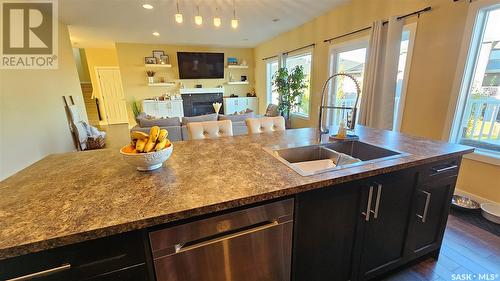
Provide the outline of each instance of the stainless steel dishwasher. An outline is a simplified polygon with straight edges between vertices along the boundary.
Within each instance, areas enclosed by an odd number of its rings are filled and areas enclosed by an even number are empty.
[[[157,281],[249,281],[266,280],[273,281],[290,280],[293,218],[293,199],[285,200],[229,213],[165,229],[154,231],[149,233]]]

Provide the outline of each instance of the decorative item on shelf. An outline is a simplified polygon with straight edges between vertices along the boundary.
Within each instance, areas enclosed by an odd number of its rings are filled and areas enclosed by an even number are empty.
[[[231,82],[233,81],[233,76],[231,72],[228,72],[228,81]]]
[[[215,111],[216,114],[217,112],[217,115],[220,111],[222,104],[223,103],[216,102],[212,104]]]
[[[160,50],[153,50],[152,53],[153,57],[157,58],[156,59],[156,64],[160,64],[161,62],[161,56],[164,56],[165,55],[164,51]]]
[[[247,66],[248,65],[246,60],[243,59],[240,65],[243,66]]]
[[[170,64],[169,56],[167,55],[161,55],[160,58],[159,63],[163,65]]]
[[[247,76],[246,75],[242,75],[240,79],[240,81],[245,82],[247,81]]]
[[[159,77],[160,84],[161,83],[165,83],[165,77]]]
[[[156,64],[156,58],[154,57],[145,57],[145,64]]]
[[[202,84],[197,84],[196,83],[195,88],[203,88]]]
[[[227,62],[228,60],[228,65],[238,65],[238,59],[234,57],[228,57]]]
[[[231,98],[235,98],[239,96],[235,94],[231,94],[230,96]]]
[[[146,71],[146,73],[148,78],[148,82],[149,84],[153,84],[155,81],[154,82],[154,77],[156,73],[155,71],[151,71],[150,70]]]
[[[307,88],[306,82],[306,78],[302,66],[297,66],[290,71],[284,67],[278,69],[278,70],[274,77],[273,84],[276,88],[279,95],[278,98],[278,109],[282,114],[285,119],[287,129],[291,127],[290,113],[292,109],[301,105],[302,97],[306,88]]]

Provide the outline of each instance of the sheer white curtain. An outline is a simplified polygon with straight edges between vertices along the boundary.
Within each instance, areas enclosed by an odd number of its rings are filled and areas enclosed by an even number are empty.
[[[393,125],[393,119],[399,55],[399,51],[403,24],[396,17],[392,17],[389,21],[388,25],[384,25],[382,21],[375,21],[372,26],[372,32],[370,38],[367,63],[364,77],[363,90],[363,96],[361,101],[359,121],[360,124],[372,127],[391,130]]]

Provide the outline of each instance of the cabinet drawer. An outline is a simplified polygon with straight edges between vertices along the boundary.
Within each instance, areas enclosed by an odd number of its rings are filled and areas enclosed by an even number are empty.
[[[461,159],[459,158],[453,158],[444,160],[425,165],[420,169],[419,174],[419,183],[433,181],[439,178],[457,176],[459,171]]]
[[[145,281],[149,280],[147,269],[144,263],[140,265],[134,266],[127,268],[108,273],[89,278],[83,281]]]
[[[43,275],[44,277],[36,280],[79,280],[117,270],[139,264],[144,263],[145,257],[142,236],[140,232],[133,232],[89,241],[17,257],[5,260],[0,262],[0,280],[10,279],[32,274]]]

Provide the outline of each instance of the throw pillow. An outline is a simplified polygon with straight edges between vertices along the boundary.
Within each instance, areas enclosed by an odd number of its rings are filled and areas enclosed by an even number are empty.
[[[184,117],[182,119],[182,124],[183,126],[189,123],[194,122],[216,121],[217,121],[218,117],[218,114],[216,113],[212,113],[214,114],[200,115],[202,116]]]

